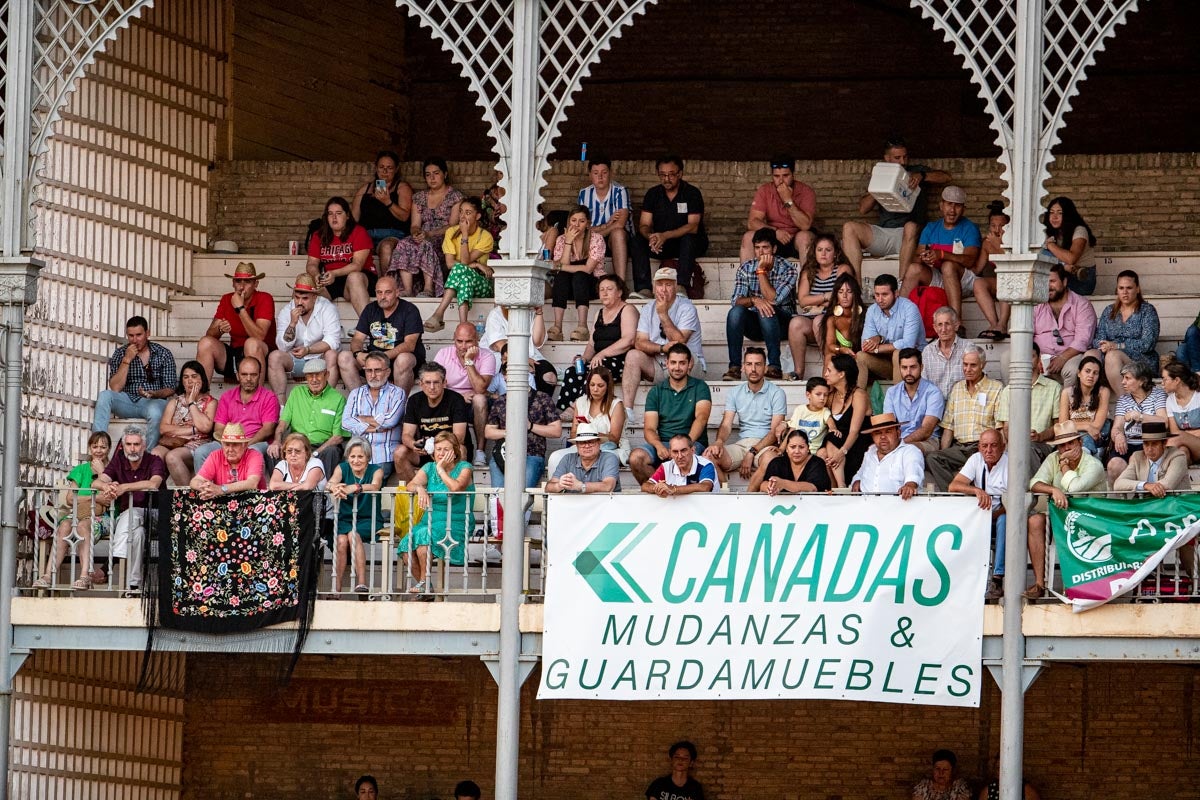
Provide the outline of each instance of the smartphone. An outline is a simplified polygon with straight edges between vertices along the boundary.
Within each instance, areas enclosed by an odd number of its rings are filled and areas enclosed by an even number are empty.
[[[381,179],[375,179],[375,190],[379,192],[387,192],[387,184],[385,180]]]

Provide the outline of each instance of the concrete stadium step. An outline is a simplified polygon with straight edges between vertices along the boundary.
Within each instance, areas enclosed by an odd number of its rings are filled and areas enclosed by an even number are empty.
[[[1098,284],[1094,298],[1111,297],[1115,290],[1116,276],[1121,270],[1132,269],[1138,273],[1144,291],[1148,294],[1167,294],[1179,291],[1179,276],[1200,275],[1200,251],[1131,251],[1097,253]],[[276,254],[252,254],[234,255],[198,253],[193,255],[193,291],[197,294],[219,294],[229,291],[229,279],[223,277],[241,261],[252,261],[260,271],[266,274],[264,289],[280,295],[284,291],[283,282],[289,282],[305,268],[307,257]],[[699,260],[709,281],[706,294],[710,298],[727,298],[731,295],[734,272],[739,263],[736,257],[706,257]],[[881,273],[898,274],[898,259],[890,258],[864,258],[862,273],[868,283]]]

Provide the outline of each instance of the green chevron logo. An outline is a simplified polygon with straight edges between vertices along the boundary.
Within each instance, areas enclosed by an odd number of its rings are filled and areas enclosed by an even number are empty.
[[[603,602],[624,603],[635,602],[627,590],[616,579],[612,573],[616,573],[641,602],[650,603],[651,599],[637,583],[621,563],[655,526],[653,522],[640,526],[636,523],[608,523],[576,558],[574,564],[577,571]],[[610,559],[609,557],[626,539],[630,539],[622,550]],[[604,565],[608,559],[608,570]]]

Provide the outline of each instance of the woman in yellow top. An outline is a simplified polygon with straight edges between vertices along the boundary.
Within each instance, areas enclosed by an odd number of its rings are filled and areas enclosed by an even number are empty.
[[[444,329],[444,314],[451,303],[457,298],[460,322],[465,322],[474,299],[493,297],[492,270],[487,263],[495,243],[490,233],[481,227],[482,203],[478,197],[466,197],[461,202],[459,212],[459,225],[450,227],[446,232],[442,248],[449,271],[441,301],[436,311],[424,324],[426,331],[435,332]]]

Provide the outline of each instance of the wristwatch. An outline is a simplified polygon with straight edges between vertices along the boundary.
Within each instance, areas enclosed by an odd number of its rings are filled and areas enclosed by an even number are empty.
[[[228,492],[227,486],[223,483],[220,487],[220,489],[222,494],[227,494]]]
[[[756,446],[752,446],[748,448],[748,452],[753,456],[755,456],[759,453]]]
[[[789,209],[793,207],[794,206],[794,202],[790,200],[783,202],[783,205],[785,209]]]

